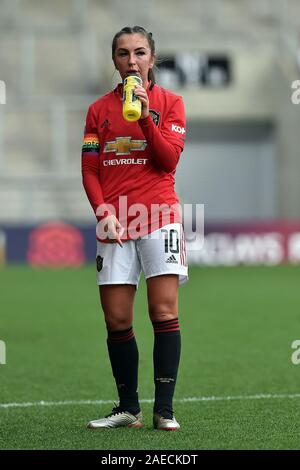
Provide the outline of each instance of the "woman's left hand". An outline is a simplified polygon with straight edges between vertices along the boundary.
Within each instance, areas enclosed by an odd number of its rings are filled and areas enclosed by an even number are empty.
[[[134,92],[137,97],[141,100],[142,106],[141,118],[139,119],[145,119],[149,114],[149,99],[147,93],[147,92],[142,86],[138,85],[136,85]]]

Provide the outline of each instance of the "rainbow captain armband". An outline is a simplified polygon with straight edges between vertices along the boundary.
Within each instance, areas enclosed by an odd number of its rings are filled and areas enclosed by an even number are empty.
[[[97,134],[85,134],[83,142],[82,151],[82,155],[94,155],[98,156],[99,152],[100,145],[99,138]]]

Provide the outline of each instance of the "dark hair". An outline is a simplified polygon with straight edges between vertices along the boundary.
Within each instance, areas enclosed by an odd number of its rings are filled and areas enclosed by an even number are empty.
[[[115,35],[112,42],[112,58],[115,63],[115,58],[114,58],[117,45],[117,39],[124,34],[129,34],[138,33],[142,35],[147,39],[151,52],[151,56],[155,56],[155,43],[151,32],[146,31],[143,27],[139,26],[135,26],[131,27],[128,26],[124,27],[118,32]],[[151,81],[151,89],[153,86],[156,82],[154,73],[152,69],[149,69],[148,76],[148,80]]]

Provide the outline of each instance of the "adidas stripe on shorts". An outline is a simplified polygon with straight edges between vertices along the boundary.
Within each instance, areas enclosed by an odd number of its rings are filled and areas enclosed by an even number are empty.
[[[141,272],[143,272],[146,279],[155,276],[166,274],[177,274],[179,277],[179,284],[182,284],[188,280],[188,269],[186,259],[186,249],[183,228],[180,223],[171,223],[149,234],[135,240],[130,240],[123,243],[123,248],[116,243],[104,243],[97,240],[97,255],[96,259],[97,271],[97,285],[114,284],[133,284],[138,285]]]

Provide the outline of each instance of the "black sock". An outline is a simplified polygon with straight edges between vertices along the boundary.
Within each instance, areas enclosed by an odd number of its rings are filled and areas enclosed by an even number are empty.
[[[137,387],[138,385],[138,359],[139,361],[138,349],[132,327],[128,329],[120,331],[108,331],[107,345],[113,373],[116,383],[120,402],[119,405],[121,408],[134,414],[137,414],[140,410],[138,399]]]
[[[173,413],[172,404],[180,358],[181,342],[180,332],[178,318],[175,319],[161,322],[153,322],[154,334],[155,334],[153,355],[154,367],[155,396],[154,411],[160,414],[166,418],[172,418]]]

